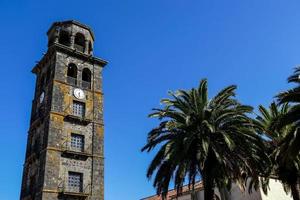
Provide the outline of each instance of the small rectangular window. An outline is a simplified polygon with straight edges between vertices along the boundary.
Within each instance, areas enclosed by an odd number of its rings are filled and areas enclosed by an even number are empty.
[[[84,136],[82,135],[72,133],[71,136],[71,149],[75,151],[78,151],[83,152],[84,150]]]
[[[69,172],[68,177],[68,188],[70,192],[82,192],[82,185],[83,185],[82,183],[83,177],[82,173],[73,172]]]
[[[75,101],[73,103],[73,114],[76,116],[84,117],[85,113],[85,104],[81,102]]]

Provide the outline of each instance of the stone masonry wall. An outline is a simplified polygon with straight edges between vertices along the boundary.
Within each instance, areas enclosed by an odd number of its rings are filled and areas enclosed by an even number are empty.
[[[28,142],[22,182],[21,200],[28,200],[33,198],[36,200],[57,200],[70,199],[63,195],[63,189],[67,186],[68,172],[75,172],[82,173],[83,177],[83,189],[88,188],[88,200],[104,200],[104,152],[103,107],[102,80],[102,72],[103,66],[91,63],[92,51],[76,52],[74,48],[64,47],[58,45],[56,50],[55,45],[49,48],[47,54],[43,57],[33,71],[37,76],[35,93],[32,105],[32,114],[30,127],[28,137]],[[65,23],[61,28],[70,32],[72,38],[78,32],[84,35],[85,39],[85,48],[88,44],[93,46],[94,39],[89,30],[71,22],[70,24]],[[84,150],[81,154],[70,152],[70,142],[72,133],[84,136]],[[80,101],[85,103],[85,114],[84,119],[75,120],[71,120],[67,117],[73,114],[73,101]],[[67,82],[67,68],[70,63],[76,64],[78,70],[77,75],[78,85],[73,85]],[[82,76],[82,71],[86,68],[91,71],[91,89],[83,89],[81,84]],[[73,93],[75,88],[81,88],[85,93],[85,98],[81,100],[75,98]],[[76,197],[72,196],[72,200],[80,200]],[[44,92],[44,99],[40,98]]]

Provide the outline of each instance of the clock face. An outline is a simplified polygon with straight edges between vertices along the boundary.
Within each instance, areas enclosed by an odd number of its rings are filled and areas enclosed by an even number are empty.
[[[84,91],[78,88],[74,89],[74,96],[78,99],[84,99],[85,97]]]
[[[44,99],[45,95],[45,94],[46,93],[42,92],[39,99],[39,102],[42,103]]]

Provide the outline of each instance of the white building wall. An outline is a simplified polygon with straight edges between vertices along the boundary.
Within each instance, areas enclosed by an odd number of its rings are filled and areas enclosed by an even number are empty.
[[[260,190],[256,191],[253,189],[250,194],[248,191],[248,189],[246,189],[243,193],[240,189],[236,184],[233,184],[230,193],[230,199],[235,200],[262,200],[261,195],[261,194]]]
[[[261,189],[257,191],[254,190],[250,193],[248,193],[248,190],[244,192],[241,191],[239,187],[235,184],[232,187],[229,196],[229,200],[292,200],[292,198],[290,194],[287,195],[284,191],[282,185],[279,181],[271,179],[270,181],[270,185],[269,186],[271,190],[268,191],[268,195],[265,195]],[[171,199],[173,200],[192,200],[191,195],[192,194],[186,194],[176,198]],[[194,200],[204,200],[204,192],[205,191],[201,190],[196,192],[196,197],[198,197]],[[215,188],[215,194],[221,199],[219,191]]]
[[[180,197],[177,197],[179,198],[175,200],[191,200],[191,195],[189,194],[185,195],[184,195]]]
[[[291,194],[286,194],[281,183],[277,180],[273,179],[271,179],[269,184],[270,190],[268,191],[268,195],[265,195],[261,189],[261,192],[262,196],[262,200],[292,200]]]

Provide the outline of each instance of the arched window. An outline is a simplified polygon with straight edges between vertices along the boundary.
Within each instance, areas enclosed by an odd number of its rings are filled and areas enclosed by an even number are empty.
[[[85,48],[85,38],[83,34],[79,33],[77,33],[75,37],[75,40],[74,45],[75,49],[81,52],[84,52]]]
[[[93,50],[92,44],[90,40],[89,42],[88,53],[91,54]]]
[[[76,85],[77,83],[77,66],[74,64],[72,63],[68,65],[67,72],[67,82],[71,84]]]
[[[60,33],[59,38],[59,43],[64,45],[69,46],[70,44],[70,36],[68,32],[67,31],[63,31],[63,29]]]
[[[91,72],[88,68],[84,68],[82,72],[82,86],[83,88],[87,88],[90,89],[91,87]]]

